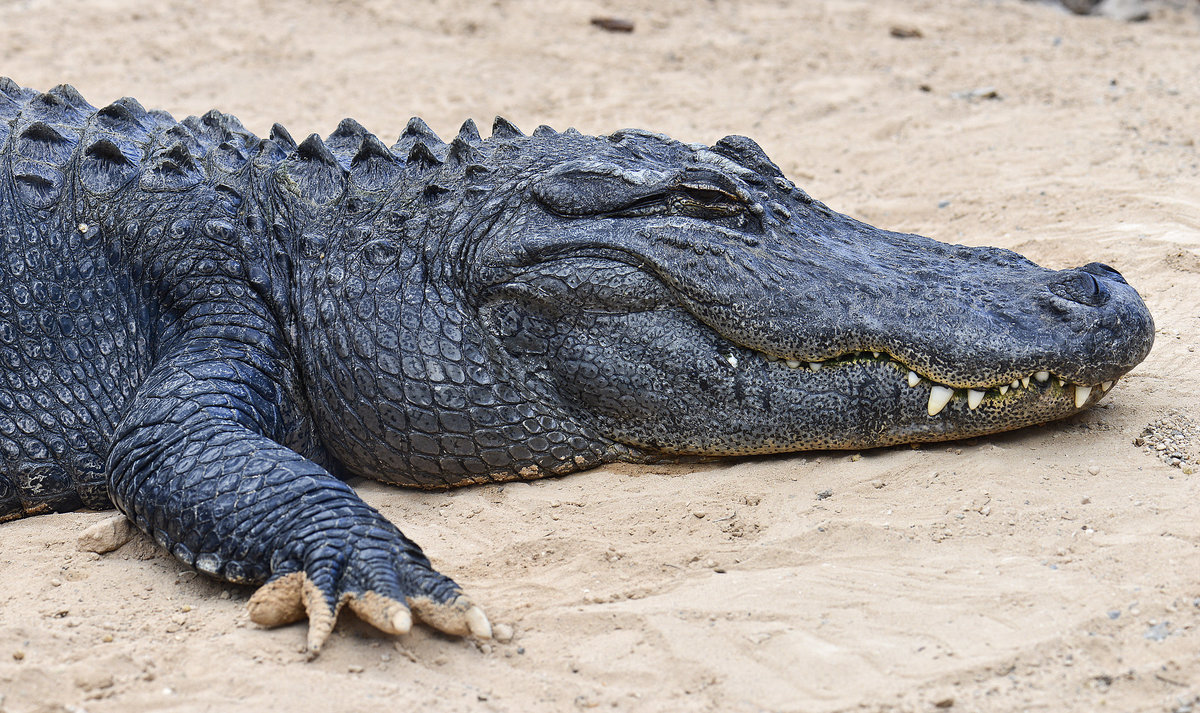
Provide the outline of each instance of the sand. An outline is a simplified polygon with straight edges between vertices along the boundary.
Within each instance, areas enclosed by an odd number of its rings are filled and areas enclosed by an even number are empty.
[[[297,136],[328,131],[349,115],[390,141],[414,113],[447,136],[468,116],[485,126],[500,113],[529,131],[541,123],[599,134],[632,125],[710,144],[729,132],[750,135],[810,194],[867,222],[965,244],[1003,246],[1060,269],[1096,260],[1116,266],[1144,296],[1159,325],[1155,351],[1096,408],[1063,422],[996,437],[948,444],[659,467],[617,466],[541,482],[426,494],[356,482],[364,497],[395,521],[512,636],[486,643],[444,637],[422,628],[399,638],[383,636],[346,616],[320,658],[305,662],[302,626],[264,631],[248,621],[247,591],[194,574],[141,538],[106,556],[79,553],[76,535],[107,514],[86,512],[30,518],[0,526],[0,711],[568,711],[1200,711],[1200,485],[1192,420],[1200,417],[1200,80],[1200,10],[1194,2],[1157,7],[1145,24],[1071,15],[1053,6],[1005,0],[671,0],[250,2],[226,0],[176,6],[122,0],[0,0],[0,72],[37,89],[71,82],[96,106],[126,94],[180,117],[220,107],[262,135],[278,120]],[[633,33],[608,33],[588,21],[599,14],[633,20]],[[920,37],[894,38],[893,28],[919,31]],[[1184,458],[1173,467],[1152,449]]]

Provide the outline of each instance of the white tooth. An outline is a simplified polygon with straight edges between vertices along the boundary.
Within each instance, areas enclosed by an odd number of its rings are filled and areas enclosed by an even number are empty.
[[[1049,378],[1049,372],[1045,371],[1039,371],[1034,373],[1034,377],[1037,381],[1042,382],[1046,382]]]
[[[1029,388],[1031,376],[1021,377],[1020,381],[1023,387]]]
[[[918,385],[921,381],[921,377],[915,372],[910,370],[907,376],[907,382],[910,387],[914,387]]]
[[[785,359],[786,363],[789,368],[799,368],[800,364],[799,360],[791,359]]]
[[[954,394],[954,389],[938,385],[934,385],[931,389],[927,409],[929,416],[936,416],[946,405],[950,401]]]
[[[1108,390],[1112,387],[1113,383],[1112,381],[1106,381],[1101,384],[1102,391],[1106,391]]]
[[[879,358],[881,353],[877,351],[872,351],[872,354],[874,358]]]
[[[1061,388],[1065,387],[1066,382],[1062,379],[1056,379],[1058,386]]]
[[[1012,389],[1020,388],[1021,384],[1021,380],[1014,380],[1010,385]]]
[[[978,407],[984,398],[985,392],[972,389],[969,389],[967,393],[967,400],[969,409],[974,410]]]
[[[1009,389],[1009,385],[1003,385],[999,387],[999,392],[1003,395],[1007,393]]]
[[[729,354],[725,356],[726,361],[730,364],[731,367],[736,368],[738,365],[738,360],[734,354]]]
[[[808,367],[814,372],[819,371],[823,365],[823,362],[809,362]]]
[[[1088,399],[1093,387],[1091,386],[1075,385],[1075,396],[1074,400],[1076,408],[1082,408]]]

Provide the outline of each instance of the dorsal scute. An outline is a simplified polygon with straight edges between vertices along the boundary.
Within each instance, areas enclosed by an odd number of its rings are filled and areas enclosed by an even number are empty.
[[[496,116],[492,126],[492,139],[506,139],[525,138],[525,134],[517,127],[505,118],[500,116]]]
[[[300,197],[316,204],[322,204],[333,200],[344,192],[348,173],[321,137],[315,133],[310,135],[291,152],[281,166],[281,174],[286,176],[292,184],[291,191]]]
[[[168,130],[162,138],[177,138],[172,143],[164,143],[148,159],[141,177],[141,187],[148,191],[177,191],[189,188],[203,181],[205,176],[203,168],[195,159],[192,151],[184,140],[178,138],[179,134]],[[192,139],[187,131],[183,129],[181,133]]]
[[[84,155],[107,163],[121,165],[132,165],[133,161],[112,139],[105,137],[92,142],[85,147]]]
[[[428,126],[420,117],[412,117],[397,141],[390,149],[399,156],[408,156],[410,161],[415,158],[427,164],[426,155],[434,157],[433,164],[442,164],[447,148],[445,143]],[[417,146],[421,146],[425,149],[419,153],[414,153]]]
[[[315,162],[341,168],[337,158],[318,134],[312,133],[302,143],[298,145],[295,151],[296,158],[302,161]]]
[[[461,140],[473,146],[479,145],[482,141],[481,136],[475,123],[472,119],[467,118],[461,126],[456,138]]]
[[[375,136],[367,132],[361,139],[358,147],[350,161],[350,175],[355,184],[365,190],[378,190],[389,185],[398,173],[398,160],[390,150]]]
[[[111,134],[96,132],[100,137],[86,142],[79,165],[79,180],[85,188],[94,193],[108,193],[124,185],[136,175],[138,169],[137,162],[140,153],[137,148],[126,140]]]
[[[32,121],[39,120],[48,123],[69,126],[80,126],[92,112],[92,108],[85,103],[79,104],[80,96],[72,89],[70,93],[62,90],[60,86],[48,92],[37,93],[30,97],[25,105],[22,114]]]
[[[124,97],[98,110],[94,118],[94,122],[99,128],[112,133],[143,139],[147,137],[150,129],[151,118],[142,105],[132,98]]]
[[[422,170],[442,165],[444,162],[433,151],[427,144],[419,142],[413,144],[409,150],[406,162],[407,165],[414,166]]]
[[[45,162],[58,166],[64,165],[70,157],[78,140],[78,134],[68,134],[52,125],[40,119],[24,124],[19,124],[16,136],[16,149],[19,156]]]
[[[274,123],[270,130],[269,139],[286,152],[289,152],[295,149],[297,145],[294,139],[285,127],[279,123]]]
[[[448,161],[454,164],[459,165],[475,164],[480,163],[483,159],[482,153],[475,146],[459,137],[456,137],[451,143],[448,153]]]

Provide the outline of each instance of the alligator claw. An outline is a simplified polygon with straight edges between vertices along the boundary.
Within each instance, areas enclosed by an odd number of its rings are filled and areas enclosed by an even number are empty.
[[[491,637],[491,625],[485,613],[467,597],[460,595],[443,603],[424,595],[409,597],[406,603],[373,591],[342,593],[331,608],[325,592],[304,572],[294,572],[277,578],[260,587],[248,602],[249,615],[253,622],[269,629],[308,618],[307,651],[315,658],[332,632],[342,606],[347,605],[363,621],[388,634],[405,634],[411,630],[414,614],[423,622],[447,634],[459,636],[471,635],[485,639]]]

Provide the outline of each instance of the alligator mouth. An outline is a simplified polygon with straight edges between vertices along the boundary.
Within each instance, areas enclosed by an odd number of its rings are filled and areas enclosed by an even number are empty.
[[[739,346],[740,351],[764,360],[775,367],[800,372],[818,372],[823,369],[872,364],[893,370],[898,378],[910,388],[928,388],[927,413],[930,417],[938,416],[954,401],[964,401],[968,412],[989,406],[1003,407],[1021,399],[1023,391],[1057,389],[1065,400],[1073,404],[1075,409],[1082,409],[1090,403],[1100,400],[1116,383],[1117,379],[1091,384],[1072,383],[1048,370],[1037,370],[1008,382],[976,387],[955,387],[938,381],[920,373],[896,357],[882,351],[857,351],[818,361],[809,361],[778,356]],[[739,367],[739,359],[732,349],[721,355],[729,365],[735,369]]]

